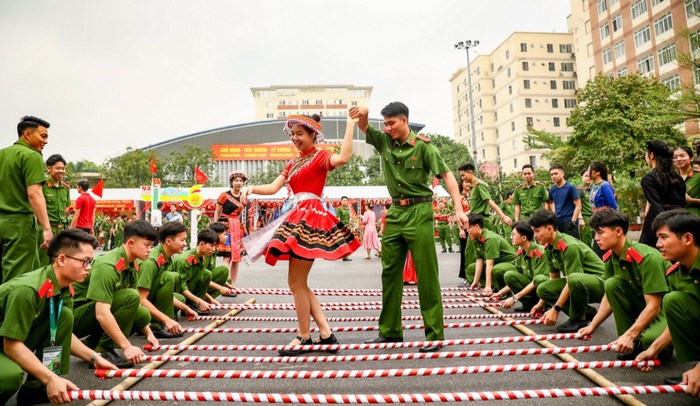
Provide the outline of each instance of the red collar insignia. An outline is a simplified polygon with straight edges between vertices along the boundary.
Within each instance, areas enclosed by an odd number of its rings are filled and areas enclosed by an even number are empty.
[[[667,277],[679,268],[680,264],[680,262],[676,262],[676,263],[672,265],[672,266],[667,269],[666,274]]]
[[[484,236],[482,236],[480,240],[480,241],[482,244],[485,243],[486,240]]]
[[[415,138],[414,138],[410,140],[409,143],[410,145],[415,146]]]
[[[163,254],[160,254],[156,261],[156,264],[159,266],[161,266],[166,263],[166,260]]]
[[[557,243],[557,249],[564,252],[567,247],[566,243],[562,240],[559,240]]]
[[[117,261],[115,265],[115,269],[119,272],[124,271],[126,268],[126,263],[123,257]]]
[[[603,255],[602,260],[605,262],[611,257],[613,253],[612,250],[609,250]]]
[[[51,182],[47,182],[47,187],[49,188],[53,187],[53,184]]]
[[[417,159],[417,157],[411,157],[412,162],[413,161],[416,161]]]
[[[135,261],[134,263],[134,267],[137,272],[139,271],[139,263]]]
[[[520,247],[516,253],[517,256],[519,256],[523,254],[524,252],[525,251],[521,248]]]
[[[191,254],[186,260],[187,263],[191,265],[193,264],[197,265],[199,261],[197,259],[194,254]]]
[[[37,292],[39,297],[39,298],[43,299],[48,297],[52,297],[54,294],[54,287],[52,281],[48,277],[42,286],[41,286]]]
[[[75,292],[72,284],[69,284],[68,287],[69,287],[69,291],[71,295],[71,297],[74,297],[75,296]]]
[[[543,254],[536,248],[534,250],[530,252],[530,256],[532,259],[534,255],[541,259]]]
[[[632,247],[631,247],[627,250],[626,254],[626,258],[630,263],[632,259],[633,260],[638,264],[640,264],[644,258],[641,254]]]
[[[545,243],[544,248],[544,249],[548,249],[549,247],[549,243]]]

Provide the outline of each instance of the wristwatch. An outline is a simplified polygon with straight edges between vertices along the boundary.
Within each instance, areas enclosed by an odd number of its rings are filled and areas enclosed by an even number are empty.
[[[557,304],[556,303],[553,307],[556,311],[561,312],[562,310],[562,308]]]
[[[102,356],[98,353],[96,352],[91,356],[90,360],[90,364],[94,364],[97,358],[97,357]]]
[[[512,296],[514,303],[518,303],[519,301],[518,299],[514,294],[513,297]]]

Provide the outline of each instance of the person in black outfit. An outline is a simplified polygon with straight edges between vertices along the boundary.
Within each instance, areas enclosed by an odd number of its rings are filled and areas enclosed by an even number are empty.
[[[665,211],[684,207],[685,202],[686,188],[684,180],[673,165],[673,152],[665,142],[657,139],[646,143],[645,161],[652,170],[642,178],[641,184],[647,203],[640,242],[655,248],[657,239],[652,229],[652,223],[659,214]]]

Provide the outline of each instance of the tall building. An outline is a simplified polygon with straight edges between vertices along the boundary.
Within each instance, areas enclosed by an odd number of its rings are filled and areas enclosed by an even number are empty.
[[[656,77],[673,91],[680,90],[682,85],[700,84],[700,75],[693,75],[692,69],[678,64],[677,52],[688,53],[690,48],[688,36],[683,34],[700,35],[700,0],[571,0],[572,13],[569,17],[569,29],[574,35],[577,47],[577,68],[580,73],[587,72],[586,79],[591,78],[598,74],[617,76],[623,76],[629,73],[639,73]],[[686,135],[693,135],[699,133],[697,121],[687,121],[685,127]],[[586,50],[578,48],[579,44],[587,44]]]
[[[476,139],[476,145],[472,146],[472,139],[467,68],[461,68],[450,77],[452,89],[455,140],[467,145],[471,151],[476,150],[478,164],[489,162],[500,167],[504,173],[518,172],[524,164],[530,163],[536,166],[546,165],[541,156],[542,151],[530,149],[528,145],[529,129],[543,130],[559,135],[565,139],[572,130],[567,124],[571,109],[575,106],[576,76],[572,33],[541,33],[515,32],[489,55],[480,55],[471,62],[472,85]]]
[[[325,117],[345,117],[349,108],[353,106],[362,105],[367,106],[373,88],[348,85],[308,85],[306,86],[280,86],[256,87],[250,88],[255,100],[255,120],[259,121],[263,120],[280,119],[293,114],[303,114],[307,115],[318,114]]]

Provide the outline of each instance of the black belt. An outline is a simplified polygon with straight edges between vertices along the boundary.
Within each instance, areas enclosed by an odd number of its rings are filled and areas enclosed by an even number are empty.
[[[422,197],[416,197],[400,199],[392,199],[400,206],[407,206],[419,203],[432,201],[433,200],[432,196],[426,196]]]

